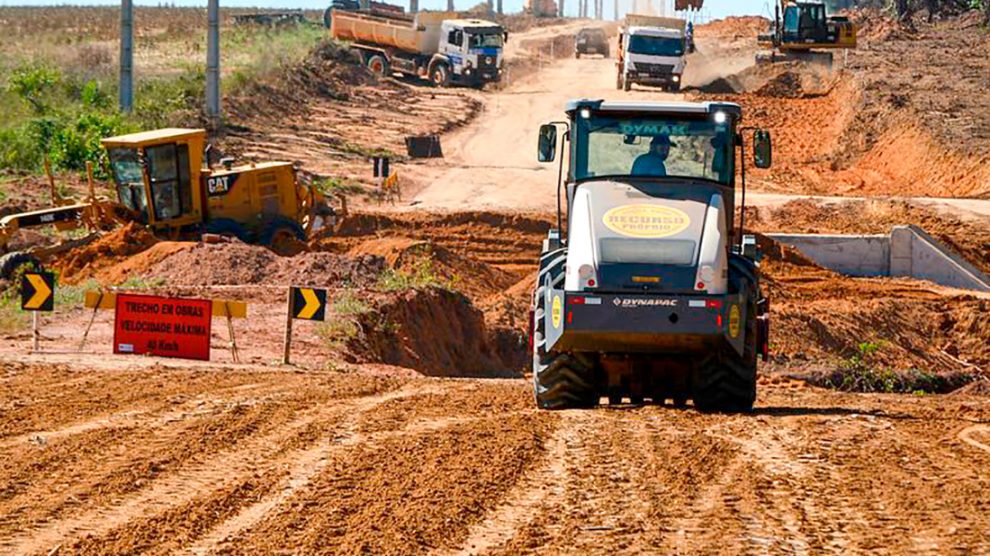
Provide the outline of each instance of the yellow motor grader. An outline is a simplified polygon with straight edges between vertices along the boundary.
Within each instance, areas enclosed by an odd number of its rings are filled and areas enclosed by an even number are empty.
[[[159,237],[176,240],[198,238],[205,234],[234,236],[243,241],[268,246],[278,251],[287,243],[306,240],[317,230],[334,224],[335,212],[325,198],[311,186],[300,184],[291,162],[265,162],[234,165],[232,159],[222,159],[217,168],[203,161],[209,157],[205,130],[169,128],[108,138],[101,141],[108,154],[109,169],[117,199],[98,198],[90,177],[88,198],[80,202],[59,198],[49,173],[53,207],[4,216],[0,223],[0,279],[9,279],[24,264],[39,264],[54,254],[92,241],[100,232],[132,220],[144,224]],[[50,225],[61,231],[84,228],[93,232],[87,236],[51,246],[36,247],[25,251],[8,252],[9,242],[18,230]]]

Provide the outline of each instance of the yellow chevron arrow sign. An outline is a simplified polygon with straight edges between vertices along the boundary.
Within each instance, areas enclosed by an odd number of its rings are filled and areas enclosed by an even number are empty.
[[[54,274],[49,272],[28,272],[23,275],[21,284],[22,304],[22,309],[29,311],[53,311],[54,307],[54,291],[55,283]]]
[[[325,311],[327,295],[324,289],[292,287],[292,305],[290,309],[293,318],[307,320],[314,320],[323,321],[325,317]]]

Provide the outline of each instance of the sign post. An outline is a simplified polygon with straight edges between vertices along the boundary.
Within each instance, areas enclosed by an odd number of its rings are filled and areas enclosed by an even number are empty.
[[[327,291],[323,289],[294,287],[289,288],[287,295],[287,316],[284,340],[284,347],[282,363],[286,365],[290,364],[290,360],[293,320],[298,319],[304,320],[321,321],[325,320],[325,316],[327,297]]]
[[[21,280],[21,310],[32,311],[32,323],[33,351],[38,352],[40,344],[39,312],[53,312],[54,305],[55,276],[52,272],[38,271],[24,273]]]

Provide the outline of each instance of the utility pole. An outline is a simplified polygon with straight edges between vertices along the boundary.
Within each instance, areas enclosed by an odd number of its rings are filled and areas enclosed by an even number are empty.
[[[451,12],[455,11],[454,6],[454,1],[452,0],[447,0],[447,12]]]
[[[418,13],[418,0],[410,0],[410,13],[414,14]]]
[[[212,131],[216,132],[219,128],[221,111],[220,106],[220,64],[219,41],[219,0],[208,0],[208,24],[207,47],[206,96],[206,114]]]
[[[500,15],[504,14],[503,13],[503,0],[497,0],[497,13]]]
[[[132,0],[121,0],[120,56],[119,65],[119,107],[122,112],[131,112],[133,105],[133,5]]]

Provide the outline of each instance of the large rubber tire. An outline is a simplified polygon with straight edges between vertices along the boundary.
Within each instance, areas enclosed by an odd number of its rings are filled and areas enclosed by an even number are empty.
[[[757,369],[757,339],[756,294],[754,289],[747,294],[746,305],[746,317],[743,328],[744,338],[744,348],[742,356],[726,343],[716,354],[710,355],[702,364],[695,376],[696,380],[693,394],[695,406],[698,410],[705,412],[751,412],[756,399]]]
[[[390,75],[389,63],[383,55],[379,54],[372,54],[367,57],[366,66],[371,72],[380,77],[386,77]]]
[[[0,256],[0,280],[8,281],[16,278],[21,268],[32,268],[39,271],[42,268],[39,260],[35,256],[24,252],[16,251]]]
[[[278,216],[269,220],[263,224],[258,235],[258,243],[265,246],[274,247],[278,241],[280,237],[291,237],[299,241],[306,241],[306,236],[304,231],[299,224],[283,216]]]
[[[226,218],[219,218],[208,221],[205,226],[205,232],[223,236],[235,237],[241,241],[247,243],[251,243],[252,238],[250,232],[241,224],[234,220]]]
[[[429,74],[430,81],[433,86],[444,88],[450,86],[450,70],[448,64],[441,62],[437,62],[431,66]]]
[[[547,351],[547,345],[545,321],[546,311],[546,293],[549,286],[559,287],[563,279],[563,266],[566,259],[566,250],[561,249],[557,251],[550,263],[541,270],[538,280],[540,284],[535,293],[533,364],[534,393],[538,408],[545,409],[591,408],[598,404],[599,398],[596,390],[593,361],[581,354],[556,353]]]
[[[627,92],[631,90],[632,83],[631,82],[628,78],[624,78],[626,79],[623,79],[623,90]]]
[[[575,51],[575,57],[576,59],[580,59],[580,55],[581,55],[580,51]]]

